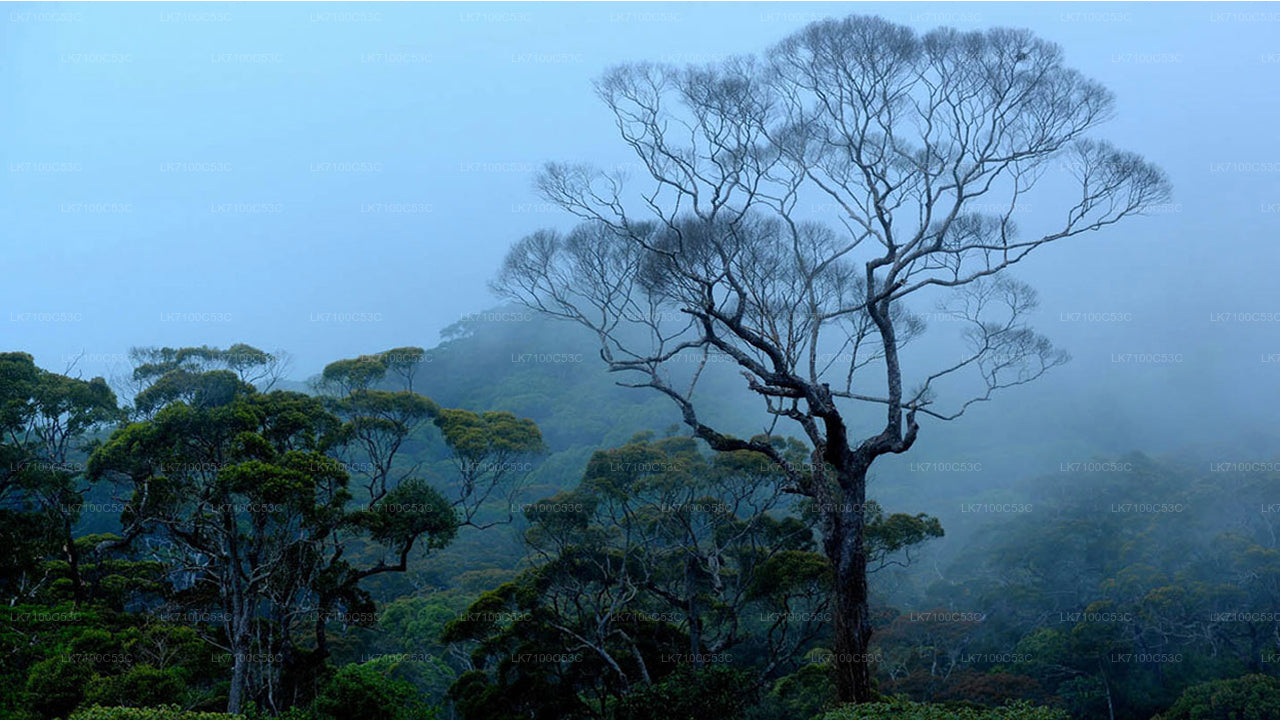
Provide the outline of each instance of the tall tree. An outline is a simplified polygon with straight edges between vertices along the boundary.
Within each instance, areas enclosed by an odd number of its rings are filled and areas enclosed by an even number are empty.
[[[133,366],[132,374],[121,383],[133,394],[133,414],[146,417],[168,401],[194,392],[196,376],[218,369],[233,373],[242,382],[264,392],[272,389],[288,369],[291,361],[287,353],[280,351],[269,353],[243,343],[238,343],[225,349],[206,346],[173,348],[169,347],[135,347],[130,349],[129,356]]]
[[[431,506],[448,515],[455,525],[447,540],[462,526],[485,527],[491,522],[479,519],[486,503],[496,496],[508,498],[503,509],[510,520],[511,499],[530,465],[524,461],[544,451],[541,434],[534,422],[505,413],[440,408],[434,401],[413,391],[413,380],[426,354],[421,347],[401,347],[370,355],[336,361],[324,367],[318,386],[329,409],[343,421],[331,453],[357,478],[362,506],[382,511],[354,515],[362,521],[354,527],[336,529],[319,550],[326,556],[319,595],[315,632],[318,660],[327,657],[327,625],[336,605],[350,606],[365,601],[359,583],[380,574],[406,571],[421,530],[393,514],[401,507]],[[457,471],[456,476],[430,484],[421,476],[421,462],[403,462],[403,449],[430,423],[439,430]],[[358,564],[346,557],[351,533],[371,532],[381,548],[374,563]]]
[[[651,717],[639,710],[684,682],[712,684],[730,677],[736,700],[745,701],[765,684],[798,669],[804,654],[828,646],[830,568],[816,549],[812,527],[791,513],[800,503],[782,492],[788,478],[761,454],[744,451],[707,454],[703,444],[690,437],[653,438],[643,433],[625,445],[594,453],[578,487],[526,507],[531,526],[525,535],[534,567],[479,600],[445,631],[448,639],[478,641],[472,663],[493,673],[466,673],[453,690],[466,717],[487,717],[501,706],[513,715],[560,717]],[[878,557],[887,558],[942,532],[935,519],[878,514],[868,535]],[[801,464],[808,451],[798,440],[768,439],[791,461]],[[704,711],[719,703],[708,695]]]
[[[445,631],[448,641],[479,641],[471,662],[493,672],[462,675],[452,691],[466,717],[491,717],[495,712],[542,717],[620,717],[618,704],[636,692],[648,692],[685,670],[708,680],[736,652],[741,660],[734,669],[739,700],[754,681],[793,665],[820,633],[828,572],[813,547],[812,530],[794,518],[781,517],[788,499],[777,491],[782,478],[777,469],[753,455],[717,454],[709,458],[692,438],[672,437],[654,441],[643,434],[624,446],[594,453],[579,487],[525,507],[531,526],[525,534],[534,568],[482,597]],[[795,453],[798,443],[778,442],[781,451]]]
[[[217,608],[224,636],[212,639],[231,655],[230,712],[238,712],[252,699],[278,711],[309,698],[306,686],[327,659],[327,627],[334,617],[372,618],[373,601],[361,583],[377,574],[407,571],[413,550],[438,548],[451,541],[462,524],[475,524],[483,503],[520,476],[524,464],[509,461],[542,452],[541,436],[535,424],[507,414],[446,410],[408,388],[423,351],[411,347],[334,363],[325,369],[324,382],[337,393],[319,397],[284,391],[260,392],[250,381],[266,385],[278,364],[276,357],[242,344],[226,350],[208,347],[140,350],[133,356],[151,360],[135,368],[134,421],[119,429],[90,457],[90,478],[119,480],[128,494],[124,515],[125,541],[169,565],[184,602]],[[404,467],[396,460],[405,442],[430,420],[439,429],[460,474],[433,484],[419,474],[416,462]],[[407,389],[385,390],[374,387],[390,373]],[[315,649],[296,647],[299,632],[314,631]]]
[[[342,559],[349,542],[358,537],[390,549],[403,560],[418,542],[436,548],[452,539],[458,526],[455,511],[440,493],[413,477],[359,496],[352,491],[348,467],[333,456],[351,437],[348,424],[328,409],[324,399],[293,392],[259,392],[250,381],[268,385],[279,363],[275,356],[242,344],[228,348],[166,348],[135,351],[135,358],[150,359],[136,367],[135,421],[118,430],[91,458],[90,475],[119,479],[130,494],[123,519],[127,540],[171,565],[184,602],[217,608],[225,637],[213,638],[231,657],[230,711],[237,712],[253,699],[279,710],[298,701],[298,677],[308,677],[324,659],[323,628],[330,609],[340,600],[345,610],[371,611],[373,604],[358,582],[372,573]],[[310,652],[295,647],[295,634],[316,617],[317,649]],[[415,405],[433,405],[420,397]]]
[[[83,458],[92,434],[121,418],[114,393],[101,377],[88,381],[38,368],[26,353],[6,353],[0,356],[0,461],[6,465],[0,472],[0,504],[6,519],[23,537],[15,536],[13,547],[32,546],[32,541],[43,537],[53,541],[66,564],[73,599],[78,603],[85,599],[79,546],[72,531],[79,520],[89,485],[85,480]]]
[[[311,587],[320,568],[317,548],[336,527],[347,522],[348,476],[339,463],[324,454],[326,443],[339,423],[317,400],[297,393],[258,393],[227,370],[215,370],[189,378],[198,389],[186,400],[167,402],[149,419],[123,426],[90,458],[90,475],[120,480],[129,494],[122,520],[127,539],[171,567],[177,588],[188,603],[215,608],[225,637],[209,639],[230,655],[231,671],[228,708],[237,713],[266,686],[273,687],[282,663],[291,660],[288,631],[309,608]],[[436,531],[447,533],[452,525],[446,520]]]
[[[579,166],[549,164],[537,180],[541,194],[585,221],[570,233],[539,231],[513,246],[494,285],[500,292],[542,312],[581,323],[596,332],[607,367],[674,400],[690,429],[718,451],[747,450],[769,457],[789,475],[790,490],[815,500],[824,552],[834,572],[835,682],[841,701],[873,699],[868,646],[872,631],[868,602],[867,473],[878,457],[910,451],[924,417],[951,421],[1000,390],[1035,380],[1067,357],[1025,324],[1036,293],[1004,272],[1041,246],[1105,228],[1168,198],[1171,189],[1161,170],[1089,134],[1113,113],[1111,93],[1064,64],[1062,49],[1023,30],[966,31],[941,28],[924,34],[871,16],[814,22],[757,58],[736,58],[711,66],[679,68],[650,64],[627,65],[608,72],[595,87],[652,182],[633,194],[622,175]],[[800,472],[767,441],[734,437],[702,421],[694,391],[711,354],[735,364],[775,421],[795,422],[812,448],[812,472]],[[906,366],[902,351],[925,327],[913,311],[932,299],[963,328],[961,354],[934,353]],[[1021,234],[1013,217],[1029,196],[1061,211],[1034,215],[1047,225]],[[851,426],[856,406],[880,406],[884,418],[862,432]],[[807,210],[819,201],[839,208],[839,229],[815,222]],[[959,395],[952,405],[941,405],[936,392],[946,386]]]

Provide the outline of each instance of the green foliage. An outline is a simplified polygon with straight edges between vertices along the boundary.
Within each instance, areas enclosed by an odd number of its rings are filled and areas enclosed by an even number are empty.
[[[56,525],[47,514],[33,510],[29,511],[16,511],[8,509],[0,509],[0,546],[6,549],[0,555],[0,591],[10,595],[16,591],[23,579],[38,575],[42,559],[57,551],[59,538]]]
[[[509,457],[540,452],[545,449],[540,432],[532,421],[519,418],[512,413],[501,411],[490,411],[478,413],[457,409],[444,409],[437,414],[434,421],[449,445],[464,463],[478,463],[486,461],[501,462]]]
[[[882,565],[887,562],[890,556],[924,542],[929,539],[943,537],[944,531],[939,520],[923,513],[912,515],[901,513],[893,513],[886,517],[878,503],[869,500],[866,515],[867,528],[866,539],[872,562]]]
[[[180,618],[220,610],[218,593],[203,583],[180,587],[155,553],[135,554],[126,541],[130,527],[158,539],[169,528],[211,523],[224,505],[240,509],[233,526],[243,539],[261,541],[269,602],[328,593],[335,620],[328,662],[313,651],[314,621],[282,625],[278,606],[250,624],[263,648],[288,636],[295,643],[281,718],[428,717],[449,710],[465,718],[808,718],[831,709],[828,667],[813,660],[828,643],[822,630],[790,619],[823,610],[829,565],[816,551],[805,506],[770,499],[778,477],[757,455],[706,453],[694,440],[648,433],[596,453],[590,444],[554,455],[544,500],[525,506],[526,536],[537,567],[520,574],[516,541],[460,529],[462,492],[492,517],[510,507],[489,484],[556,440],[610,437],[649,415],[569,373],[504,361],[506,375],[492,389],[458,375],[453,404],[491,392],[504,409],[541,407],[561,423],[546,439],[534,422],[515,414],[443,407],[411,389],[440,387],[442,351],[399,348],[337,366],[329,375],[361,386],[337,398],[256,389],[273,356],[247,347],[158,350],[132,420],[101,441],[119,415],[111,392],[101,380],[83,382],[37,368],[28,354],[0,353],[0,718],[230,718],[177,710],[226,707],[228,666],[205,639],[225,632],[221,623]],[[1257,720],[1280,716],[1267,653],[1274,653],[1274,622],[1248,619],[1215,620],[1222,612],[1280,604],[1280,551],[1258,509],[1272,502],[1276,476],[1213,474],[1131,456],[1132,470],[1044,478],[1003,493],[1034,503],[1035,514],[1001,516],[926,587],[908,585],[894,601],[944,617],[951,611],[982,611],[982,620],[923,620],[904,610],[881,606],[876,613],[877,683],[883,691],[929,705],[894,702],[832,712],[829,718],[1062,718],[1060,711],[1020,705],[1017,712],[997,706],[1013,698],[1051,706],[1084,720],[1115,712],[1117,720]],[[868,503],[868,549],[878,566],[943,533],[930,515],[890,514]],[[388,600],[376,625],[361,573],[380,564],[394,570],[402,552],[409,568],[430,550],[437,559],[400,585],[377,585]],[[117,487],[136,492],[117,527],[87,529],[80,502],[112,499]],[[732,648],[733,664],[703,667],[663,659],[693,652]],[[1112,505],[1157,498],[1179,512],[1117,513]],[[374,498],[364,488],[371,473],[386,479],[385,492]],[[516,660],[540,654],[582,655],[572,662]],[[1026,659],[1004,663],[958,659],[1010,654]],[[578,487],[560,489],[560,478],[584,468]],[[1175,653],[1180,662],[1115,659]],[[139,609],[177,612],[177,626]],[[127,657],[127,662],[96,662],[87,657]]]
[[[62,717],[77,707],[84,698],[85,686],[93,674],[93,668],[88,664],[66,656],[55,656],[38,662],[32,667],[26,683],[26,691],[32,709],[42,718],[53,718]]]
[[[43,370],[25,353],[4,353],[0,355],[0,525],[0,538],[7,540],[5,558],[0,564],[0,591],[14,592],[36,573],[39,560],[57,552],[62,563],[50,588],[79,600],[87,599],[80,563],[80,547],[73,534],[88,487],[84,482],[81,455],[88,447],[90,436],[121,417],[114,393],[101,377],[86,381]]]
[[[791,718],[813,718],[822,711],[831,707],[835,700],[835,691],[829,666],[818,663],[810,663],[801,666],[796,672],[778,679],[762,698],[760,704],[745,715],[750,720],[779,720]]]
[[[822,716],[822,720],[1066,720],[1067,716],[1063,711],[1045,707],[1037,707],[1025,702],[1017,702],[998,708],[988,708],[969,706],[897,702],[880,702],[840,707]]]
[[[133,400],[136,413],[148,415],[156,409],[178,400],[196,404],[214,403],[237,391],[237,386],[259,387],[265,390],[275,383],[286,360],[280,355],[269,353],[240,342],[224,350],[207,346],[175,348],[165,347],[135,347],[130,350],[130,357],[134,365],[133,382],[141,388]]]
[[[440,708],[447,704],[447,691],[459,672],[449,660],[447,649],[439,640],[442,628],[466,607],[467,597],[457,592],[432,592],[424,595],[397,598],[381,606],[376,626],[352,634],[349,639],[354,641],[335,649],[332,660],[335,665],[358,663],[389,678],[410,683],[426,708]]]
[[[451,543],[462,523],[475,524],[486,504],[523,472],[514,461],[545,449],[537,425],[508,413],[447,410],[412,390],[413,378],[426,353],[412,346],[333,363],[326,368],[320,387],[337,393],[323,396],[256,388],[272,377],[278,358],[245,345],[224,350],[206,347],[135,350],[137,392],[134,420],[115,431],[89,458],[87,478],[114,481],[133,493],[120,518],[125,537],[163,541],[165,558],[191,576],[185,589],[172,588],[171,607],[215,612],[212,633],[221,634],[233,657],[272,656],[288,645],[290,659],[249,669],[247,662],[231,662],[232,688],[246,687],[245,695],[232,694],[229,707],[239,709],[254,701],[276,708],[309,701],[329,653],[330,617],[348,617],[353,626],[373,626],[373,602],[363,583],[385,573],[406,572],[415,558]],[[172,700],[176,670],[138,665],[91,684],[92,698],[109,704],[135,686],[151,693],[140,703]],[[432,419],[454,463],[454,481],[430,482],[417,471],[423,459],[401,464],[401,450],[412,445],[416,453]],[[427,662],[414,677],[438,687],[453,673]],[[374,385],[394,379],[405,388],[387,391]],[[294,644],[312,636],[315,650]],[[319,623],[307,617],[312,608],[323,618]],[[15,374],[14,387],[27,387]]]
[[[1280,679],[1260,674],[1252,674],[1233,679],[1212,681],[1189,687],[1168,711],[1152,720],[1270,720],[1280,717]]]
[[[735,720],[754,703],[754,678],[749,671],[721,666],[714,666],[697,669],[682,667],[656,683],[640,686],[621,700],[613,713],[612,720]]]
[[[812,529],[793,518],[779,518],[789,502],[780,488],[786,477],[773,466],[739,454],[711,454],[691,438],[641,435],[621,447],[596,452],[578,488],[526,506],[526,541],[540,564],[479,597],[463,615],[445,626],[444,640],[473,646],[472,663],[493,672],[461,675],[451,692],[463,717],[589,717],[603,712],[638,718],[659,708],[670,716],[731,717],[740,712],[764,668],[792,669],[824,625],[829,571],[825,560],[814,552]]]
[[[345,720],[358,718],[362,720],[425,720],[435,716],[423,708],[412,685],[406,682],[390,679],[373,668],[362,665],[347,665],[342,668],[324,685],[315,701],[315,712],[318,720]]]
[[[5,684],[14,683],[18,692],[0,697],[0,717],[27,717],[21,709],[31,709],[33,718],[63,717],[75,707],[96,703],[106,706],[132,706],[176,703],[186,707],[207,707],[217,696],[216,688],[225,668],[214,662],[214,648],[201,638],[194,628],[158,622],[153,616],[121,612],[97,602],[78,605],[67,602],[54,605],[22,605],[0,608],[0,674]]]
[[[235,397],[252,391],[252,386],[244,382],[231,370],[213,370],[198,373],[179,368],[162,375],[134,397],[134,410],[143,416],[149,415],[158,409],[174,403],[184,403],[197,408],[210,408],[226,405]]]
[[[321,552],[340,529],[348,528],[349,476],[328,454],[341,423],[318,398],[286,391],[260,392],[226,368],[196,372],[184,366],[172,366],[139,395],[164,404],[140,403],[149,413],[117,431],[89,458],[89,478],[115,480],[134,493],[121,518],[127,535],[161,538],[174,565],[191,568],[193,586],[173,599],[179,607],[210,611],[233,657],[269,657],[282,636],[314,627],[298,615],[325,579],[330,560]],[[230,700],[229,709],[238,710],[256,691],[298,681],[295,677],[274,678],[284,664],[266,662],[251,675],[248,662],[234,662],[230,668],[251,695]],[[264,607],[276,621],[255,622],[254,607]],[[305,654],[301,662],[288,668],[303,677],[308,670]],[[106,696],[119,693],[110,682],[101,689]],[[353,607],[363,600],[353,591],[348,598]],[[190,355],[204,362],[207,348]],[[152,691],[166,686],[162,683],[151,683]],[[265,683],[268,674],[279,682]]]
[[[151,707],[179,703],[187,693],[187,676],[180,668],[159,669],[143,663],[131,667],[123,674],[94,677],[85,691],[85,701],[95,705],[106,706]]]
[[[29,401],[39,380],[40,371],[30,354],[18,352],[0,352],[0,427],[6,430],[17,427],[23,423],[30,413]]]
[[[401,548],[411,540],[426,535],[428,548],[442,547],[454,538],[459,527],[452,505],[439,491],[417,478],[410,478],[402,482],[376,502],[369,510],[352,513],[351,518],[352,522],[368,529],[371,538],[390,547]]]
[[[177,705],[144,708],[124,707],[111,707],[93,706],[77,711],[67,720],[246,720],[245,715],[183,710]]]
[[[596,357],[596,339],[572,324],[553,322],[519,308],[503,306],[459,322],[442,332],[443,342],[428,352],[430,373],[420,379],[421,391],[445,405],[462,408],[503,410],[534,420],[544,432],[547,443],[558,453],[576,460],[561,476],[547,479],[557,483],[580,477],[586,459],[595,449],[620,445],[640,430],[665,427],[681,419],[668,400],[650,394],[618,387]],[[524,353],[564,353],[566,349],[583,350],[580,362],[562,363],[517,362]],[[483,317],[490,314],[514,318],[511,322],[488,322]]]
[[[1275,473],[1208,473],[1200,466],[1160,462],[1134,454],[1093,463],[1098,471],[1057,474],[1025,482],[1009,500],[1023,501],[1036,510],[991,522],[968,547],[957,548],[957,561],[926,592],[938,615],[955,609],[981,615],[981,621],[932,623],[900,618],[879,628],[874,642],[887,660],[880,665],[882,688],[918,701],[969,700],[988,704],[1018,697],[1062,707],[1074,718],[1113,716],[1119,720],[1146,720],[1170,707],[1188,687],[1209,681],[1269,672],[1268,658],[1275,653],[1275,622],[1269,613],[1246,611],[1280,604],[1280,557],[1268,513],[1257,511],[1274,500]],[[1010,662],[963,662],[956,658],[988,656],[1013,658]]]

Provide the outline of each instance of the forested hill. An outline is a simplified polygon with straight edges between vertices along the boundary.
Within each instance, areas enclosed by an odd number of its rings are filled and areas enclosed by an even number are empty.
[[[711,720],[815,718],[830,704],[827,571],[806,521],[813,508],[788,500],[776,466],[734,453],[713,454],[686,437],[668,400],[653,391],[619,387],[592,354],[593,339],[570,324],[496,310],[459,322],[433,349],[402,348],[332,362],[318,378],[264,393],[244,379],[275,359],[248,346],[142,349],[138,377],[152,381],[123,409],[104,380],[82,381],[40,369],[27,353],[0,354],[7,503],[2,516],[14,556],[4,573],[8,695],[0,695],[0,717],[50,720],[93,705],[172,704],[205,711],[226,708],[238,657],[257,657],[252,702],[293,703],[300,719],[339,720],[374,702],[386,718],[497,718],[499,709],[528,707],[549,718],[586,696],[606,695],[616,717],[653,718],[638,710],[685,702]],[[1271,693],[1277,577],[1273,462],[1176,462],[1097,451],[1010,483],[998,468],[991,417],[978,415],[956,425],[935,424],[916,459],[886,467],[871,487],[868,519],[877,686],[903,699],[996,706],[1013,699],[1044,704],[1043,713],[1019,706],[973,717],[1150,719],[1157,711],[1180,720],[1212,693]],[[709,367],[701,390],[706,421],[741,435],[763,428],[760,411],[728,401],[737,378],[723,365]],[[636,689],[622,689],[576,638],[590,632],[652,638],[653,646],[610,646],[607,651],[664,673]],[[1108,428],[1101,422],[1090,434],[1051,433],[1008,454],[1061,460]],[[518,495],[467,496],[468,481],[509,462],[531,480]],[[271,578],[257,613],[228,616],[222,587],[259,574]],[[236,539],[255,548],[240,574],[217,543],[219,513],[235,512]],[[220,635],[236,617],[254,633],[238,635],[246,651],[221,652]],[[720,647],[711,666],[691,670],[676,660],[691,648]],[[1005,425],[1035,416],[1025,403],[999,417]],[[805,463],[807,449],[783,443],[789,461]],[[709,575],[689,583],[689,557]],[[682,628],[697,626],[703,638],[696,647]]]
[[[529,502],[577,484],[594,451],[622,445],[638,432],[687,433],[675,404],[652,389],[623,387],[618,383],[640,381],[640,377],[608,372],[599,355],[599,338],[573,322],[547,318],[522,307],[498,306],[467,315],[443,331],[439,343],[427,350],[414,389],[446,407],[508,411],[537,422],[549,450],[534,467],[524,499]],[[972,515],[961,511],[964,503],[989,502],[1011,497],[1017,486],[1034,476],[1070,475],[1089,462],[1140,451],[1193,464],[1214,457],[1262,457],[1269,444],[1257,433],[1219,437],[1162,435],[1163,445],[1135,432],[1126,420],[1138,410],[1115,403],[1098,408],[1090,388],[1065,389],[1051,376],[1042,383],[1010,390],[1002,403],[976,406],[956,422],[925,421],[916,448],[907,455],[885,457],[876,470],[870,494],[893,510],[931,513],[941,518],[954,538],[962,539],[973,529]],[[761,432],[770,420],[758,398],[744,390],[744,382],[730,364],[713,362],[704,369],[697,396],[700,418],[719,429],[745,437]],[[854,408],[849,417],[872,427],[880,418],[878,408]],[[799,427],[783,419],[773,431],[781,436],[799,436]],[[313,379],[292,384],[303,391],[315,383]]]
[[[643,382],[642,375],[610,372],[599,356],[599,339],[574,322],[548,318],[520,307],[500,306],[469,314],[440,333],[440,342],[427,350],[413,389],[446,407],[508,411],[537,422],[549,449],[535,473],[536,483],[550,488],[576,484],[593,450],[621,445],[638,432],[688,432],[673,401],[652,389],[624,387],[618,383]],[[900,487],[916,504],[922,500],[913,490],[911,461],[948,461],[982,466],[981,480],[972,473],[955,477],[950,490],[964,494],[976,488],[1002,487],[1049,469],[1049,459],[1061,457],[1088,459],[1088,452],[1117,453],[1135,449],[1121,429],[1108,423],[1117,413],[1091,418],[1089,409],[1079,404],[1044,408],[1033,387],[1011,390],[1009,401],[991,413],[979,406],[957,423],[928,422],[921,432],[918,450],[909,458],[886,458],[877,473],[881,480],[876,491],[894,494]],[[713,355],[703,371],[695,394],[700,419],[719,430],[744,438],[765,431],[771,420],[759,398],[747,392],[735,365]],[[854,408],[849,418],[872,428],[880,419],[879,409]],[[784,419],[774,427],[775,435],[801,436],[799,427]],[[675,372],[691,373],[700,357],[691,351]],[[284,385],[307,392],[318,378]]]
[[[463,319],[441,332],[442,342],[428,351],[420,375],[423,393],[448,406],[506,410],[537,421],[552,452],[620,444],[636,432],[679,422],[679,416],[670,401],[648,390],[619,387],[616,382],[633,379],[607,373],[598,355],[598,341],[586,330],[573,323],[549,319],[524,309],[497,307]]]
[[[623,444],[638,432],[663,432],[680,424],[680,413],[669,399],[649,389],[621,387],[618,382],[635,382],[640,378],[608,373],[599,357],[599,341],[588,331],[571,322],[549,319],[522,308],[498,307],[468,315],[442,332],[440,343],[427,350],[413,388],[443,406],[480,410],[503,410],[533,420],[540,428],[549,450],[535,472],[535,484],[556,488],[576,485],[593,451]],[[723,366],[711,365],[698,385],[705,419],[732,432],[747,435],[761,432],[767,421],[758,402],[736,390],[742,381]]]

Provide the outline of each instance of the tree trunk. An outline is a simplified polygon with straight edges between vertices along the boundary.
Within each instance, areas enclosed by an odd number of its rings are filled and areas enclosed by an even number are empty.
[[[851,489],[840,502],[825,510],[827,516],[824,551],[833,568],[834,648],[832,663],[838,703],[864,703],[874,700],[869,648],[872,631],[870,618],[863,508],[865,504],[865,470],[848,474],[841,485]]]
[[[233,657],[232,674],[228,699],[228,714],[238,714],[242,712],[246,700],[248,680],[249,660],[249,645],[247,632],[242,638],[233,639],[231,646]],[[233,629],[233,633],[239,632]]]
[[[314,633],[316,646],[315,659],[321,662],[328,658],[327,641],[327,617],[333,607],[332,602],[326,594],[322,594],[317,606],[317,618],[314,627]]]
[[[1109,720],[1115,720],[1115,713],[1113,699],[1110,685],[1102,661],[1101,654],[1098,659],[1099,672],[1104,684],[1109,715]]]
[[[249,679],[250,663],[255,659],[251,655],[253,648],[251,626],[253,602],[234,577],[230,581],[231,586],[229,607],[228,636],[228,646],[232,653],[232,674],[229,691],[227,713],[240,714],[249,698]]]
[[[63,520],[63,538],[65,554],[68,564],[70,577],[72,584],[74,605],[79,608],[86,599],[83,578],[81,573],[79,551],[75,543],[75,539],[73,535],[73,526],[70,516],[64,513]]]
[[[688,617],[691,660],[694,666],[699,668],[703,666],[703,658],[701,652],[702,639],[701,634],[701,621],[697,601],[698,586],[697,579],[697,562],[692,556],[686,560],[685,575],[686,613]]]
[[[248,699],[249,687],[250,653],[252,649],[251,622],[254,605],[251,589],[241,578],[241,551],[236,522],[231,512],[231,504],[224,502],[222,508],[223,553],[226,559],[226,565],[221,579],[224,596],[224,607],[227,613],[228,646],[232,654],[232,674],[228,697],[228,714],[241,714]]]

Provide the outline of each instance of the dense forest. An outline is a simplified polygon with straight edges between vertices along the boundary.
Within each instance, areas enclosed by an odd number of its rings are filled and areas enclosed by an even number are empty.
[[[4,717],[22,718],[153,717],[99,708],[171,708],[220,714],[237,692],[245,715],[299,718],[795,718],[942,717],[943,708],[967,717],[1265,718],[1279,711],[1275,666],[1280,588],[1272,467],[1214,468],[1203,462],[1129,454],[1017,483],[982,499],[995,513],[963,515],[974,488],[961,484],[927,502],[965,530],[957,545],[938,519],[900,501],[872,512],[875,682],[886,701],[843,712],[831,708],[828,573],[802,502],[781,493],[781,473],[748,453],[716,453],[681,430],[667,405],[576,364],[512,362],[522,351],[544,355],[576,344],[590,358],[590,337],[547,321],[493,322],[462,321],[434,349],[402,348],[334,362],[298,390],[273,372],[277,357],[250,347],[136,349],[131,402],[122,404],[104,379],[84,380],[37,367],[22,352],[3,355],[4,471]],[[802,443],[785,439],[780,448],[804,463]],[[1210,708],[1248,708],[1249,715],[1203,714]]]

